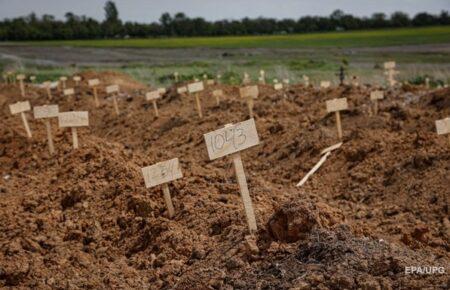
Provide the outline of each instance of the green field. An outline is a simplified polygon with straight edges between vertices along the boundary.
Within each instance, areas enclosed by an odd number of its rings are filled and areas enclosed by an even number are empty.
[[[192,48],[196,47],[217,48],[305,48],[318,47],[322,48],[331,47],[375,47],[405,45],[423,44],[450,43],[450,26],[440,26],[436,27],[410,28],[359,31],[284,35],[255,36],[219,37],[172,38],[126,39],[88,40],[51,41],[29,42],[7,42],[2,45],[21,45],[54,46],[93,47],[100,48],[107,47],[148,48]]]

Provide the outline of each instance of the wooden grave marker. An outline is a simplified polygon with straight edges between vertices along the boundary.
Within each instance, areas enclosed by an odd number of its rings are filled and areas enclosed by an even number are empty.
[[[24,76],[26,75],[20,74],[16,76],[16,78],[19,82],[19,84],[22,98],[23,97],[25,97],[25,88],[24,81],[26,77]]]
[[[274,85],[274,89],[278,91],[278,90],[282,90],[283,88],[283,84],[281,83],[275,83]]]
[[[65,88],[66,90],[66,85],[67,77],[63,76],[61,77],[60,78],[61,85],[60,89],[62,92]]]
[[[33,75],[29,77],[30,82],[34,84],[36,80],[36,76]]]
[[[162,184],[164,198],[168,211],[170,219],[175,215],[175,212],[171,198],[170,191],[167,183],[183,177],[180,167],[178,157],[173,159],[161,162],[155,164],[141,169],[144,179],[146,188],[150,188]]]
[[[201,104],[200,101],[199,92],[204,90],[204,87],[203,82],[196,82],[194,83],[188,84],[188,90],[190,94],[194,94],[196,100],[196,104],[198,112],[199,117],[201,118],[203,117]]]
[[[251,119],[235,124],[228,124],[223,128],[204,134],[204,137],[210,161],[227,155],[231,155],[234,165],[236,175],[240,190],[241,196],[243,202],[249,230],[252,234],[257,231],[257,225],[251,198],[250,196],[244,169],[240,153],[243,150],[255,146],[259,144],[259,139],[254,119]]]
[[[119,92],[119,86],[117,85],[111,85],[106,87],[106,92],[107,94],[112,96],[113,100],[113,104],[116,115],[119,115],[120,113],[119,109],[118,104],[117,96]]]
[[[349,109],[348,108],[347,98],[338,98],[326,101],[326,104],[327,112],[335,112],[336,116],[336,121],[339,139],[342,140],[343,135],[342,132],[341,120],[340,115],[340,111],[345,110]]]
[[[51,88],[52,83],[49,81],[45,81],[44,83],[43,81],[43,86],[45,87],[48,97],[49,101],[50,100],[52,99]]]
[[[148,101],[152,101],[155,112],[156,117],[159,117],[158,107],[157,106],[157,102],[156,104],[157,99],[161,98],[160,91],[158,90],[154,90],[156,91],[148,92],[146,94],[146,100]]]
[[[100,105],[98,97],[98,92],[97,90],[100,83],[99,79],[91,79],[89,80],[88,81],[88,86],[92,88],[93,89],[93,93],[95,105],[97,107],[101,106]]]
[[[81,80],[81,77],[79,76],[74,76],[73,79],[75,83],[75,87],[79,87],[79,84]]]
[[[208,79],[207,81],[206,79],[206,84],[209,86],[211,86],[215,84],[215,80],[213,79]]]
[[[375,90],[377,91],[372,91],[370,94],[370,98],[374,105],[374,108],[373,108],[375,116],[377,113],[378,115],[378,101],[384,99],[384,92],[379,90]]]
[[[68,112],[63,112],[58,114],[58,119],[59,127],[62,128],[68,127],[71,128],[72,133],[73,149],[78,149],[79,147],[77,129],[79,127],[89,126],[89,119],[88,112],[86,111],[72,111]]]
[[[63,95],[69,98],[70,98],[70,97],[75,95],[75,91],[74,88],[68,88],[63,90]]]
[[[260,70],[260,75],[259,80],[261,84],[265,84],[266,83],[265,76],[265,72],[264,70]]]
[[[22,101],[24,102],[19,102],[12,104],[9,105],[10,110],[11,114],[15,115],[16,114],[20,114],[28,138],[32,138],[32,134],[26,117],[25,112],[31,110],[31,107],[29,101]]]
[[[185,86],[181,87],[178,87],[177,89],[177,93],[180,95],[185,94],[187,91],[187,87]]]
[[[306,87],[310,86],[309,85],[309,77],[307,75],[303,75],[303,79]]]
[[[259,94],[258,86],[256,85],[252,86],[247,86],[239,89],[240,94],[241,98],[245,98],[247,101],[248,108],[249,110],[249,114],[250,118],[253,118],[253,115],[254,99],[257,99]]]
[[[325,88],[325,89],[330,87],[331,86],[331,82],[329,81],[322,81],[321,80],[320,85],[321,88]]]
[[[220,105],[220,100],[223,96],[223,90],[219,89],[215,90],[212,93],[212,94],[215,98],[216,100],[216,104],[219,105]]]
[[[45,105],[43,106],[37,106],[33,107],[34,117],[36,119],[44,119],[44,122],[46,126],[47,135],[49,150],[51,155],[53,155],[55,150],[54,149],[54,145],[53,141],[51,125],[50,118],[53,118],[58,117],[59,113],[59,109],[58,105]]]
[[[176,84],[179,80],[179,73],[178,72],[174,72],[174,77]]]
[[[437,134],[440,135],[448,134],[449,140],[450,142],[450,117],[447,117],[447,118],[435,121]]]
[[[167,93],[167,89],[163,87],[159,88],[157,90],[161,96],[162,95],[163,95]]]

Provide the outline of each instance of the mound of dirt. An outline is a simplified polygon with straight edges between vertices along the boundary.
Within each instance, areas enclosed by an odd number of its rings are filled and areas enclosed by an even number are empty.
[[[86,72],[82,74],[84,79],[98,77],[105,83],[122,81],[126,95],[119,99],[120,115],[115,115],[112,102],[100,89],[100,107],[95,107],[91,90],[84,83],[78,88],[76,97],[68,98],[55,90],[50,100],[44,90],[27,85],[27,97],[33,106],[58,102],[61,110],[89,110],[90,127],[78,129],[80,149],[72,150],[70,130],[56,128],[56,122],[52,121],[56,154],[49,156],[44,124],[27,113],[33,135],[32,139],[26,138],[20,117],[10,114],[8,105],[21,99],[18,86],[0,85],[0,179],[0,286],[21,288],[232,289],[395,289],[447,288],[448,274],[408,275],[404,267],[415,266],[444,267],[448,273],[450,225],[448,220],[450,155],[447,137],[435,135],[434,120],[446,117],[448,90],[425,91],[421,88],[387,90],[386,99],[380,102],[378,115],[371,115],[370,88],[339,87],[322,90],[293,84],[287,91],[276,91],[270,86],[262,86],[254,109],[260,144],[241,153],[259,230],[255,236],[249,236],[242,202],[230,158],[225,157],[212,161],[208,159],[203,134],[248,118],[246,102],[238,97],[238,87],[222,85],[211,86],[200,94],[205,117],[198,118],[193,96],[176,96],[174,87],[158,101],[160,116],[155,117],[152,105],[143,99],[144,87],[119,74]],[[175,157],[179,158],[184,177],[169,184],[176,215],[169,219],[160,187],[146,189],[140,168]],[[348,97],[349,110],[341,113],[345,141],[301,188],[294,185],[319,161],[322,149],[337,143],[334,115],[325,112],[325,101],[337,97]],[[224,89],[225,95],[219,106],[210,93],[217,88]]]

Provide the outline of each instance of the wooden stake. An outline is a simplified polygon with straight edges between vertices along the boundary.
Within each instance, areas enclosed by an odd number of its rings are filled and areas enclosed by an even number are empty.
[[[21,112],[21,117],[27,134],[28,138],[32,138],[32,134],[30,129],[29,126],[26,116],[24,112]]]
[[[338,133],[338,137],[341,141],[342,139],[342,130],[341,123],[340,112],[338,111],[335,112],[336,116],[336,121]]]
[[[378,113],[378,100],[374,100],[374,115],[377,115]]]
[[[115,93],[113,96],[113,103],[115,111],[117,115],[120,115],[118,104],[117,99],[117,97]]]
[[[20,79],[19,82],[21,92],[21,96],[24,97],[25,97],[25,89],[23,79]]]
[[[98,107],[100,106],[98,98],[97,89],[98,88],[94,86],[93,88],[93,92],[94,96],[95,106]]]
[[[241,196],[243,201],[248,225],[251,233],[256,233],[257,229],[256,221],[252,203],[249,193],[248,187],[244,170],[240,153],[239,152],[231,155],[234,165],[235,172],[240,189]]]
[[[71,127],[72,134],[73,148],[73,149],[77,149],[79,148],[77,132],[77,128],[75,127]]]
[[[216,97],[216,103],[218,107],[220,104],[220,99],[219,95],[214,96]]]
[[[199,117],[201,118],[203,117],[201,105],[200,100],[198,93],[195,93],[196,104],[198,112]]]
[[[169,186],[167,185],[169,184],[165,183],[162,185],[164,198],[168,211],[170,219],[171,218],[175,215],[175,211],[172,203]]]
[[[159,117],[158,107],[157,106],[156,99],[152,101],[155,112],[156,117]]]
[[[254,114],[253,115],[253,110],[254,104],[253,99],[252,97],[248,97],[247,99],[247,103],[249,111],[249,114],[250,118],[253,118]]]
[[[49,149],[50,154],[53,155],[55,150],[54,149],[53,139],[52,137],[51,124],[49,119],[44,119],[44,120],[46,127],[48,141]]]

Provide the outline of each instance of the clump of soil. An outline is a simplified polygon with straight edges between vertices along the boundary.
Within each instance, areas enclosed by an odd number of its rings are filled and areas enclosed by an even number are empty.
[[[175,96],[173,87],[158,101],[160,116],[155,117],[152,106],[142,98],[147,87],[117,73],[82,73],[84,79],[98,77],[105,83],[122,81],[124,95],[119,98],[120,116],[114,114],[112,101],[100,90],[101,107],[95,108],[91,89],[84,84],[77,89],[77,97],[67,98],[55,90],[50,100],[44,90],[27,85],[27,97],[33,106],[58,102],[61,110],[89,110],[91,127],[78,129],[80,149],[72,150],[70,131],[58,128],[52,119],[56,155],[49,156],[44,124],[27,113],[33,135],[33,139],[27,139],[19,116],[10,115],[8,105],[21,99],[18,86],[0,85],[0,249],[0,286],[21,288],[226,289],[395,289],[447,288],[448,275],[406,275],[406,266],[428,266],[445,267],[448,274],[450,225],[448,220],[450,155],[448,139],[435,133],[434,121],[448,116],[447,89],[425,91],[418,87],[389,90],[379,105],[379,115],[371,114],[370,89],[343,87],[322,90],[293,84],[286,92],[275,91],[271,86],[260,86],[260,96],[255,102],[256,126],[262,144],[241,152],[259,230],[253,237],[249,235],[242,203],[231,160],[227,157],[212,161],[208,159],[203,134],[249,117],[245,100],[238,98],[238,87],[218,85],[208,88],[200,95],[205,118],[198,118],[193,96]],[[179,157],[184,177],[169,184],[176,213],[173,219],[168,218],[160,186],[146,190],[140,168],[160,161]],[[348,97],[349,110],[342,113],[344,144],[332,153],[318,171],[301,188],[294,185],[319,161],[321,150],[337,142],[334,116],[325,112],[325,100],[337,97]],[[218,107],[210,93],[217,88],[224,89],[225,96]]]

